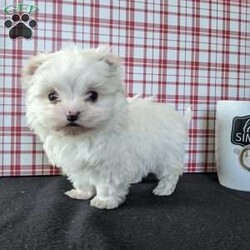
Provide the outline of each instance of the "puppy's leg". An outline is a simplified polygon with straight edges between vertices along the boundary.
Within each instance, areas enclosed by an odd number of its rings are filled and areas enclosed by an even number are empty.
[[[158,184],[156,188],[153,191],[154,194],[160,196],[166,196],[171,195],[174,191],[176,187],[179,177],[180,176],[174,175],[176,176],[172,175],[174,176],[165,176],[164,178],[160,179]]]
[[[69,191],[65,192],[65,195],[69,196],[70,198],[77,199],[86,200],[92,198],[96,193],[95,187],[93,185],[89,185],[85,184],[87,185],[74,185],[75,188]]]
[[[156,174],[159,180],[159,182],[157,186],[153,191],[154,194],[160,196],[166,196],[171,195],[174,191],[178,182],[180,174],[180,170],[179,172],[180,167],[179,166],[175,168],[172,168],[169,172],[169,169],[167,169],[160,171]]]
[[[99,184],[96,186],[97,192],[96,196],[90,201],[91,206],[101,209],[112,209],[116,208],[122,203],[125,201],[126,195],[128,192],[129,184],[125,184],[115,185],[108,183],[110,184]]]

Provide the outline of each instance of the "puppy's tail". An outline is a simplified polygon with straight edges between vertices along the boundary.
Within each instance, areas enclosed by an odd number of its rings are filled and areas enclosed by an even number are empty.
[[[192,109],[191,105],[189,105],[184,114],[183,118],[187,127],[189,127],[191,119],[192,119]]]

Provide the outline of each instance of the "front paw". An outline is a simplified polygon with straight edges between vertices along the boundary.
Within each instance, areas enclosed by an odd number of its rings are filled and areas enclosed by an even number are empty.
[[[83,191],[76,189],[72,189],[72,190],[65,192],[65,195],[69,196],[70,198],[83,200],[87,200],[91,198],[95,195],[95,193],[94,189],[87,189]]]
[[[119,201],[113,198],[104,199],[100,198],[97,196],[95,197],[90,201],[90,205],[97,208],[102,209],[113,209],[118,207],[120,203],[119,202]]]

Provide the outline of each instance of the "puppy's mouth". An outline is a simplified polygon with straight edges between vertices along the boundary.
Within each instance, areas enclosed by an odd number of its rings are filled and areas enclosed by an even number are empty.
[[[74,122],[71,122],[67,124],[66,127],[80,127],[80,125]]]
[[[75,135],[82,133],[84,133],[88,132],[92,130],[92,128],[89,128],[81,125],[74,122],[71,122],[66,125],[66,126],[61,129],[61,132],[68,134]]]

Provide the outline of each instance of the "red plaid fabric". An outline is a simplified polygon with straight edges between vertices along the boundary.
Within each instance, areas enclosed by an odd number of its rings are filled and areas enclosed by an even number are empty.
[[[11,19],[12,14],[2,11],[7,6],[13,5],[13,1],[1,1],[0,66],[0,131],[1,135],[0,148],[0,176],[17,175],[50,175],[60,173],[56,168],[49,166],[47,159],[37,138],[28,130],[25,120],[25,101],[20,85],[20,72],[28,57],[40,51],[55,51],[71,43],[75,43],[84,48],[94,47],[100,44],[109,44],[114,52],[121,58],[124,64],[124,80],[129,97],[141,92],[144,96],[155,95],[160,103],[170,102],[182,113],[191,103],[193,111],[193,118],[190,130],[190,138],[187,147],[186,172],[210,172],[215,170],[214,159],[214,151],[215,105],[217,100],[225,99],[236,100],[250,100],[250,39],[250,5],[248,1],[224,0],[196,1],[186,0],[162,1],[158,0],[140,1],[128,1],[110,0],[92,1],[88,0],[82,1],[74,1],[37,1],[31,2],[38,7],[38,11],[28,15],[37,22],[37,28],[31,28],[33,35],[30,39],[21,38],[10,39],[9,34],[15,23],[10,27],[3,27],[4,20]]]

